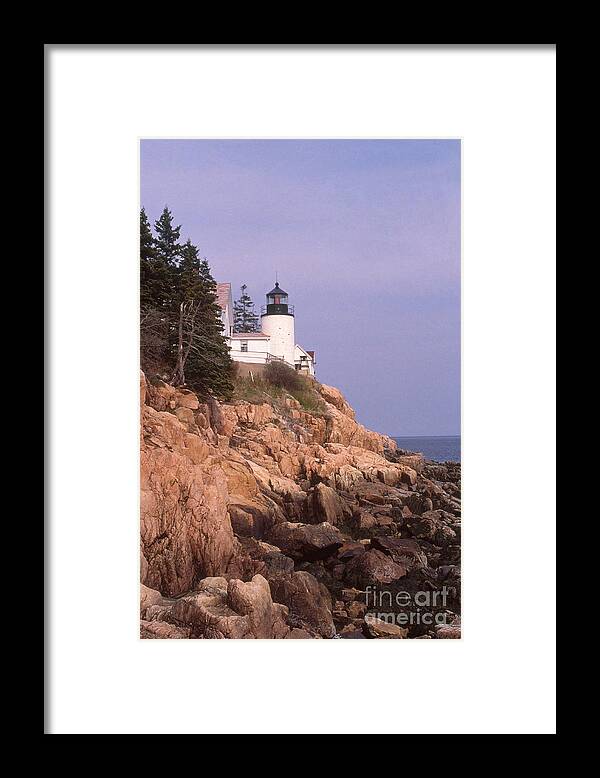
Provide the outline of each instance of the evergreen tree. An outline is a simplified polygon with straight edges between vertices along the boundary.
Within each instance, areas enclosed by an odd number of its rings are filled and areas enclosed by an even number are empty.
[[[154,240],[149,222],[144,207],[141,208],[140,215],[140,256],[143,261],[149,261],[155,257]]]
[[[186,385],[204,396],[214,395],[223,399],[230,397],[233,387],[231,382],[233,365],[229,355],[229,346],[223,334],[221,311],[216,298],[216,286],[207,261],[200,258],[197,247],[188,239],[183,246],[179,243],[181,227],[173,225],[173,216],[166,205],[159,219],[154,222],[156,237],[153,236],[144,208],[140,213],[141,333],[140,339],[142,366],[146,369],[162,373],[168,370],[175,385]]]
[[[173,226],[173,217],[168,207],[169,206],[165,206],[159,219],[155,221],[155,229],[156,237],[154,243],[155,250],[158,255],[169,268],[176,267],[179,263],[182,248],[179,243],[181,225],[177,226]]]
[[[177,358],[178,329],[180,295],[179,264],[181,259],[182,247],[179,242],[180,238],[181,225],[173,226],[173,215],[166,204],[159,218],[154,223],[155,236],[154,241],[154,250],[156,258],[156,264],[159,269],[164,291],[164,301],[162,307],[166,313],[168,320],[168,360],[173,367]]]
[[[224,335],[221,309],[217,301],[217,285],[212,275],[208,261],[204,257],[200,262],[199,272],[203,293],[202,298],[201,317],[204,341],[204,349],[197,352],[196,357],[189,367],[190,382],[202,391],[209,389],[218,397],[225,399],[229,398],[233,389],[232,381],[233,369],[233,363],[229,354],[229,345]]]
[[[181,249],[179,264],[177,270],[178,279],[177,284],[180,294],[183,299],[192,299],[197,295],[202,293],[202,280],[200,276],[201,264],[197,247],[192,244],[189,238]]]
[[[182,248],[176,278],[177,325],[176,329],[175,366],[172,379],[175,385],[186,384],[201,394],[212,393],[221,398],[229,397],[233,388],[231,383],[232,367],[228,346],[223,334],[221,311],[216,299],[216,286],[207,261],[199,258],[198,250],[189,239]]]
[[[255,307],[254,303],[246,291],[247,287],[244,283],[241,287],[241,295],[239,299],[234,301],[234,332],[256,332],[259,330],[258,321],[258,317],[255,312]]]
[[[163,307],[168,297],[168,268],[162,257],[157,252],[149,221],[143,207],[140,212],[140,301],[142,310],[159,309]]]
[[[168,268],[156,252],[151,228],[144,207],[140,213],[140,357],[142,368],[149,373],[160,372],[168,362],[169,330],[169,319],[167,307],[169,292]]]

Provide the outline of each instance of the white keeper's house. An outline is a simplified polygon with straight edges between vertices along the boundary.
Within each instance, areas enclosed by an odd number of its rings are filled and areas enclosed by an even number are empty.
[[[266,364],[272,360],[278,360],[301,372],[311,376],[315,376],[315,352],[307,350],[295,342],[294,306],[288,304],[288,295],[276,282],[275,286],[266,296],[266,303],[261,310],[261,332],[234,332],[234,308],[230,283],[217,283],[217,300],[221,309],[224,332],[229,342],[230,356],[238,365],[238,370],[243,374],[255,372],[259,373]]]

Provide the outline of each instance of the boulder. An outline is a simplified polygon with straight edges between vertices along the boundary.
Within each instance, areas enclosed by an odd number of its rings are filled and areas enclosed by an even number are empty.
[[[388,555],[376,549],[372,549],[351,559],[345,567],[344,580],[351,585],[364,589],[367,585],[388,584],[406,575],[407,567],[396,562]]]
[[[460,626],[448,625],[437,627],[436,632],[436,638],[441,639],[461,639],[461,630]]]
[[[332,405],[340,411],[344,415],[353,420],[355,419],[355,412],[347,402],[339,389],[323,384],[318,384],[318,390],[324,400]]]
[[[331,596],[327,588],[309,573],[304,571],[299,571],[288,575],[277,576],[270,579],[271,594],[274,601],[286,605],[289,609],[291,618],[298,620],[304,628],[311,628],[324,638],[330,638],[335,633],[333,622]]]
[[[347,607],[347,612],[348,616],[352,619],[358,619],[364,617],[367,611],[367,607],[366,604],[356,601],[352,601]]]
[[[361,511],[356,521],[356,528],[358,532],[362,533],[367,532],[372,529],[378,525],[378,519],[372,514],[366,511]]]
[[[373,638],[396,639],[405,639],[408,633],[408,628],[403,628],[394,623],[390,623],[372,614],[368,613],[365,617],[364,622],[364,628],[367,634]]]
[[[327,522],[333,525],[338,524],[351,515],[351,510],[335,490],[320,482],[314,489],[311,495],[310,508],[310,516],[315,519],[315,523],[323,522]]]
[[[190,433],[198,432],[198,430],[194,413],[189,407],[184,406],[182,407],[178,407],[174,412],[176,416],[186,427]]]
[[[238,495],[233,495],[229,497],[227,505],[233,531],[240,536],[259,538],[263,538],[277,522],[283,520],[283,514],[276,504],[267,498],[261,495],[254,498],[245,498]]]
[[[364,544],[357,542],[346,542],[337,550],[337,558],[342,562],[346,562],[358,555],[365,553],[366,548]]]
[[[294,563],[291,558],[281,553],[279,548],[265,542],[249,538],[240,538],[240,543],[248,555],[261,566],[257,570],[268,580],[275,575],[288,574],[294,572]]]
[[[366,639],[366,637],[362,630],[356,628],[354,625],[350,624],[343,628],[340,632],[338,636],[343,639]]]
[[[140,611],[142,615],[146,609],[154,605],[163,605],[163,598],[159,591],[150,588],[141,584],[140,587]]]
[[[436,545],[441,546],[451,545],[456,540],[456,533],[448,523],[456,521],[455,517],[441,510],[431,510],[405,520],[405,526],[412,535],[417,538],[424,539]]]
[[[395,523],[392,517],[386,513],[376,513],[372,510],[370,511],[361,511],[354,519],[354,523],[355,529],[359,536],[365,535],[369,537],[380,534],[387,534],[394,531]]]
[[[365,592],[355,588],[344,588],[341,592],[341,597],[342,601],[347,602],[351,602],[354,600],[358,600],[363,601],[365,597]]]
[[[192,411],[200,409],[200,404],[198,398],[192,391],[179,388],[174,398],[177,405],[177,407],[190,409]]]
[[[407,571],[427,566],[427,558],[416,540],[411,539],[407,539],[395,537],[380,536],[372,538],[372,546],[388,555],[401,566],[405,567]]]
[[[273,605],[269,584],[263,576],[255,575],[250,582],[245,582],[235,579],[230,581],[227,592],[227,604],[237,613],[248,617],[250,631],[255,638],[271,638],[273,634],[273,624],[274,620]]]
[[[316,637],[307,631],[299,628],[292,628],[285,637],[288,639],[311,639]]]
[[[273,603],[268,582],[260,575],[255,575],[248,583],[234,578],[227,582],[223,577],[215,577],[200,581],[198,591],[175,600],[169,612],[161,614],[161,619],[190,630],[190,637],[214,639],[223,638],[240,639],[285,638],[290,630],[286,625],[287,609],[280,605]]]
[[[326,522],[314,525],[288,522],[282,522],[272,528],[267,539],[276,546],[280,548],[282,552],[296,560],[302,560],[309,561],[327,558],[343,545],[344,539],[338,529]]]

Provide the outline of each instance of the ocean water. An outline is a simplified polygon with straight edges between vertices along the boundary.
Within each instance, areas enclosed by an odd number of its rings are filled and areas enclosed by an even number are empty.
[[[461,461],[461,440],[460,436],[433,437],[417,436],[410,437],[393,437],[400,448],[415,452],[423,453],[426,458],[437,461]]]

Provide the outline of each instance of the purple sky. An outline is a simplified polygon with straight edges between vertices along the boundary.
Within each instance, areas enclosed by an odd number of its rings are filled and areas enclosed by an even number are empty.
[[[235,297],[244,282],[258,309],[273,285],[276,271],[296,310],[296,341],[305,348],[316,350],[318,380],[341,389],[357,412],[358,419],[369,428],[392,435],[451,435],[460,433],[460,140],[227,140],[144,140],[141,145],[141,201],[153,223],[167,203],[182,231],[182,240],[190,238],[208,260],[216,281],[231,281]]]

